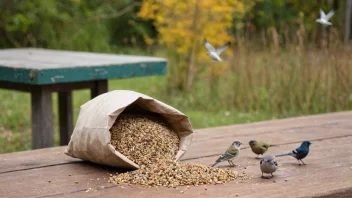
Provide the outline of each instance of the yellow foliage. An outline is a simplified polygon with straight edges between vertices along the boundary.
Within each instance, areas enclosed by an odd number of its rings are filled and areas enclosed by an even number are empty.
[[[219,76],[226,71],[228,64],[220,63],[214,64],[211,59],[207,54],[207,50],[204,46],[203,42],[205,38],[216,48],[220,47],[229,41],[234,43],[234,37],[229,33],[233,23],[233,16],[236,11],[238,16],[243,16],[248,6],[244,4],[242,0],[144,0],[138,15],[141,19],[153,20],[154,24],[158,31],[160,36],[158,41],[172,51],[182,58],[183,62],[181,64],[186,65],[190,68],[195,66],[194,71],[205,63],[212,65],[208,72],[211,77]],[[231,54],[231,49],[226,49],[221,56],[223,59],[230,58],[225,55]],[[150,41],[145,38],[146,42]],[[184,75],[189,75],[189,73]]]
[[[205,37],[216,48],[224,44],[228,41],[233,41],[233,37],[228,32],[231,27],[233,18],[232,17],[234,11],[244,15],[245,10],[245,5],[239,0],[144,0],[140,11],[138,14],[139,17],[145,19],[152,19],[160,35],[160,43],[165,45],[180,55],[184,55],[186,56],[191,53],[192,45],[196,44],[196,53],[197,60],[202,60],[207,59],[206,50],[202,44]]]
[[[149,46],[153,44],[153,39],[148,36],[149,35],[144,35],[143,38],[144,36],[144,41],[148,46],[149,44]]]

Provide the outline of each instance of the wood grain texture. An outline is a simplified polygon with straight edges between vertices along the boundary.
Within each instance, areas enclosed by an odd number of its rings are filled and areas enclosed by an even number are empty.
[[[167,59],[162,58],[143,56],[126,55],[101,53],[83,52],[75,51],[55,50],[35,48],[22,48],[18,49],[4,49],[0,50],[0,65],[7,67],[18,68],[43,69],[47,69],[60,68],[78,66],[84,66],[109,65],[116,64],[120,65],[132,63],[155,62],[165,62]]]
[[[150,57],[144,56],[121,55],[111,54],[95,53],[53,50],[28,48],[22,49],[10,49],[0,50],[0,81],[17,82],[27,84],[35,84],[39,85],[50,84],[96,80],[118,78],[125,78],[141,76],[158,75],[162,75],[166,74],[166,70],[167,60],[163,58]]]
[[[194,141],[186,156],[181,160],[185,163],[193,163],[210,164],[223,152],[234,139],[242,141],[244,145],[239,156],[234,162],[240,166],[232,168],[238,172],[246,171],[252,178],[245,181],[238,180],[222,185],[210,185],[202,186],[187,188],[182,186],[177,189],[159,188],[160,189],[123,185],[124,188],[106,182],[110,173],[122,172],[122,170],[100,166],[68,157],[62,153],[65,147],[61,147],[5,154],[0,155],[0,196],[23,197],[141,197],[164,197],[168,196],[179,197],[237,197],[288,197],[346,197],[352,190],[352,153],[351,144],[352,140],[351,123],[352,112],[343,112],[331,114],[294,118],[256,123],[196,130]],[[296,160],[290,156],[277,158],[280,167],[274,174],[274,179],[260,179],[261,173],[259,167],[259,160],[255,159],[256,155],[252,153],[248,145],[249,139],[258,139],[278,145],[271,147],[266,154],[273,155],[290,151],[298,146],[302,140],[312,140],[310,155],[304,160],[307,166],[299,166]],[[227,167],[228,163],[220,163],[218,167]],[[21,191],[15,190],[21,187]],[[180,193],[181,189],[184,193]]]
[[[70,157],[64,154],[66,146],[59,147],[55,147],[47,148],[18,152],[2,154],[0,156],[0,174],[4,173],[20,171],[38,168],[42,168],[50,166],[55,166],[63,164],[74,163],[80,162],[82,160]]]

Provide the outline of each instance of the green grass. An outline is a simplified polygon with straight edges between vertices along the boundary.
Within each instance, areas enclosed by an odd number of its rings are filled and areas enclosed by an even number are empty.
[[[194,128],[201,128],[250,122],[269,119],[272,118],[268,115],[257,113],[243,113],[224,109],[217,111],[194,110],[186,108],[180,101],[184,100],[181,96],[177,98],[171,97],[165,97],[164,90],[166,86],[167,78],[166,76],[154,76],[150,77],[144,77],[109,81],[109,90],[123,89],[132,90],[146,94],[168,103],[188,115]],[[0,119],[0,145],[5,145],[0,147],[0,153],[12,152],[31,149],[31,118],[30,95],[29,93],[0,89]],[[79,112],[80,106],[91,99],[89,90],[79,90],[73,92],[73,104],[74,122],[75,124]],[[57,94],[53,92],[53,103],[55,140],[55,144],[59,146],[58,119]],[[226,113],[227,111],[231,114]]]

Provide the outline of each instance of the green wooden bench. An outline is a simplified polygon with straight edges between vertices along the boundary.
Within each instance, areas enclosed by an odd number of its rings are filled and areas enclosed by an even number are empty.
[[[143,56],[121,55],[53,50],[29,48],[20,49],[8,49],[0,50],[0,88],[29,92],[31,93],[32,122],[32,147],[35,149],[53,146],[53,126],[52,103],[51,92],[58,92],[59,105],[60,145],[67,145],[73,130],[72,103],[72,90],[79,89],[91,89],[91,99],[100,94],[107,92],[108,88],[107,83],[107,79],[120,78],[127,78],[141,76],[160,75],[164,75],[166,71],[167,60],[162,58],[149,57]]]

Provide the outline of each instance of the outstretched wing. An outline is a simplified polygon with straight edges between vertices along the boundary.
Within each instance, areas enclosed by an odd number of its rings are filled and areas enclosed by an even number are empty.
[[[325,17],[326,20],[328,20],[334,15],[334,11],[332,9]]]
[[[217,49],[216,48],[216,52],[219,56],[227,47],[229,47],[231,43],[229,41],[228,43],[221,47]]]
[[[320,10],[320,18],[325,18],[326,16],[323,10],[321,8]]]
[[[215,50],[213,46],[205,39],[204,40],[204,44],[207,49],[212,52],[216,51]]]

